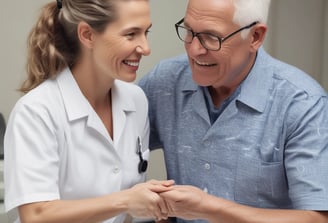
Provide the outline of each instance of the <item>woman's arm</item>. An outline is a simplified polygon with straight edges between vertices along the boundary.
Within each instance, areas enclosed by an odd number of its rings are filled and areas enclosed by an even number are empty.
[[[102,221],[123,213],[127,213],[135,217],[141,217],[154,218],[159,220],[167,217],[161,213],[167,213],[166,205],[159,195],[157,193],[167,191],[173,183],[173,181],[158,181],[152,180],[145,183],[138,184],[131,188],[104,196],[94,198],[79,200],[58,200],[43,202],[30,203],[19,207],[19,215],[22,223],[76,223],[89,223]]]

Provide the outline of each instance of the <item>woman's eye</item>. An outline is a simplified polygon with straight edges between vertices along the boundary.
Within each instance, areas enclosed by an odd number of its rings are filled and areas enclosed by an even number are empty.
[[[127,33],[126,36],[131,38],[135,36],[137,34],[134,32],[130,32],[132,33]]]
[[[144,34],[140,31],[135,31],[126,33],[125,35],[128,39],[132,39],[140,36],[141,37],[143,35],[148,36],[148,35],[150,31],[151,30],[146,30],[144,33]]]
[[[150,32],[150,30],[146,30],[145,35],[147,36]]]

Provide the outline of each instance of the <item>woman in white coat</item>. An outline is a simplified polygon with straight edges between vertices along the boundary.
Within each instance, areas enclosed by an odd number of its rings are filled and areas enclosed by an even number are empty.
[[[42,10],[39,18],[28,39],[27,79],[19,89],[26,94],[17,102],[10,116],[5,137],[5,200],[6,210],[17,215],[16,222],[42,223],[85,222],[123,222],[127,215],[159,219],[166,218],[167,210],[165,203],[157,193],[169,190],[173,181],[151,181],[143,183],[149,154],[148,145],[149,128],[147,116],[148,106],[146,98],[140,88],[130,82],[134,81],[141,57],[151,54],[147,39],[147,34],[151,26],[149,6],[148,0],[72,0],[58,1],[46,5]]]

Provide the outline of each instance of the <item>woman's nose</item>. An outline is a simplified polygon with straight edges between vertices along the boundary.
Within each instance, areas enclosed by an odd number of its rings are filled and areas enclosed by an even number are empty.
[[[136,49],[137,51],[137,52],[145,56],[146,56],[150,55],[151,51],[148,40],[146,38],[139,46],[138,45]]]

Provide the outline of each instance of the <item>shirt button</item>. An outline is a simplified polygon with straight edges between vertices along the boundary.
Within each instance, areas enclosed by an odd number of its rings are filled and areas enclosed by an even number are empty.
[[[206,140],[202,143],[207,147],[210,146],[210,141]]]
[[[113,170],[113,173],[117,174],[117,172],[118,174],[120,170],[119,167],[115,167]]]
[[[210,170],[211,167],[209,163],[206,163],[204,166],[204,167],[206,170]]]

